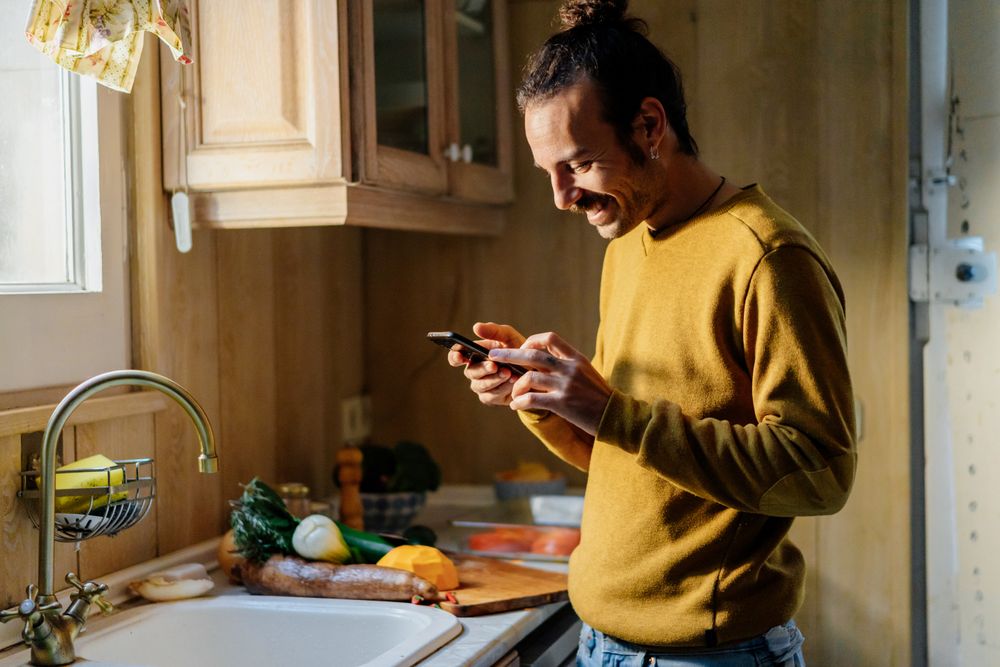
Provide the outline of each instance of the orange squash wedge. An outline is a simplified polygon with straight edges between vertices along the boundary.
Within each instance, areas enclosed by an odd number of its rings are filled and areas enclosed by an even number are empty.
[[[459,586],[459,580],[457,570],[453,562],[439,550],[433,547],[417,545],[404,545],[393,548],[376,563],[380,566],[399,569],[408,571],[432,583],[441,591],[454,590]]]

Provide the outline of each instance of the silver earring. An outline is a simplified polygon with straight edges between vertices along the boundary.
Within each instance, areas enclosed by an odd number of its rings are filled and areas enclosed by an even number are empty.
[[[653,160],[658,160],[660,156],[659,154],[658,147],[654,146],[650,146],[650,158]]]

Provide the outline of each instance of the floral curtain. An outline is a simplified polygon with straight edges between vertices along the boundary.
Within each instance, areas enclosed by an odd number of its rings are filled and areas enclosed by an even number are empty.
[[[158,36],[171,50],[175,59],[184,64],[191,63],[191,46],[187,0],[34,0],[25,31],[28,41],[62,67],[79,74],[92,77],[108,87],[125,92],[130,92],[143,47],[143,32],[148,31]]]

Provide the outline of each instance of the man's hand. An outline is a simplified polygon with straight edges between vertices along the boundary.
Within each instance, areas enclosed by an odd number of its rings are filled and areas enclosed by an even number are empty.
[[[511,409],[518,410],[538,409],[551,411],[590,435],[594,436],[612,393],[611,388],[586,357],[564,341],[556,334],[551,332],[529,336],[518,349],[498,348],[491,349],[490,359],[524,366],[531,369],[514,383],[508,402]]]
[[[466,366],[464,374],[470,381],[470,387],[482,403],[489,405],[508,405],[511,400],[511,394],[514,384],[512,374],[508,369],[498,367],[494,361],[472,362],[456,348],[448,353],[448,363],[454,367]],[[474,333],[482,339],[475,342],[489,349],[510,347],[519,348],[525,341],[525,337],[508,325],[477,322],[473,327]]]

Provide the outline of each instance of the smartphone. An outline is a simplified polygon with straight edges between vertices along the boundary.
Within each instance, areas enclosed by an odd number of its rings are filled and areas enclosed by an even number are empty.
[[[462,353],[473,363],[484,361],[488,358],[489,350],[460,334],[450,331],[443,331],[439,332],[428,332],[427,339],[450,350],[455,346],[460,346]],[[507,368],[514,376],[521,376],[527,371],[524,367],[513,364],[494,362],[499,367]]]

